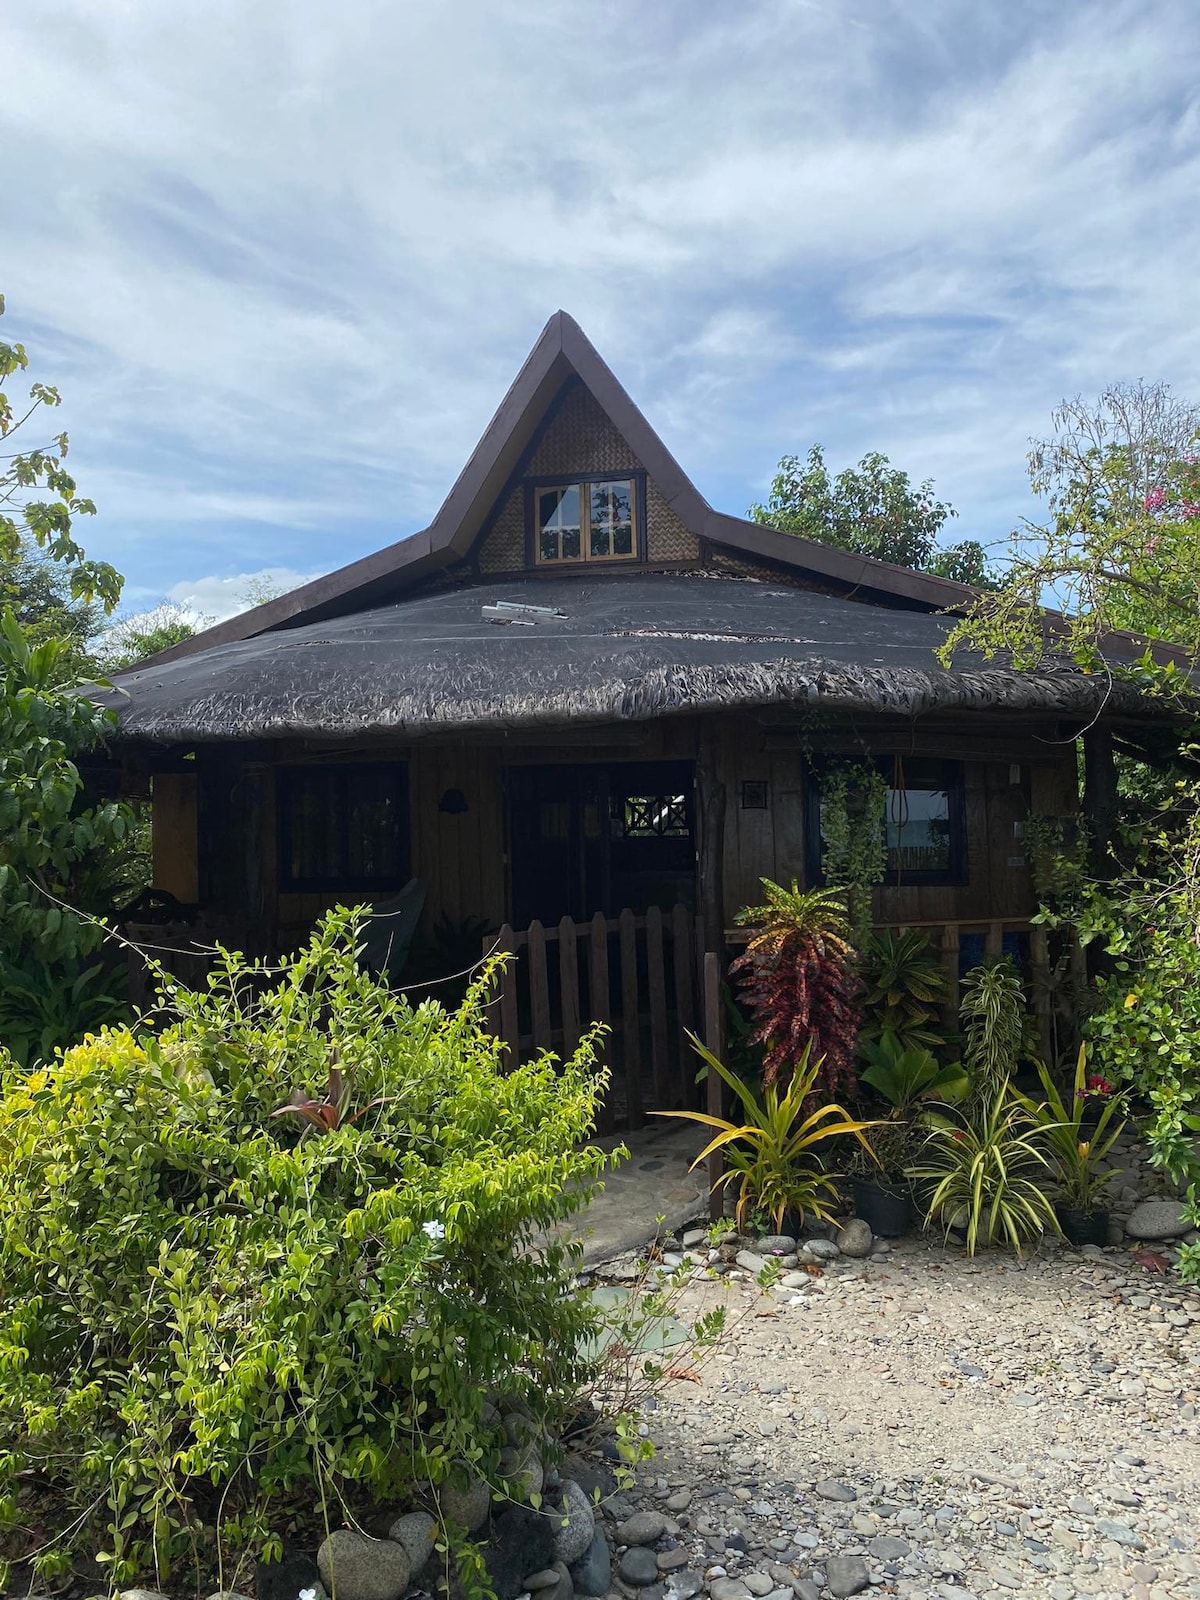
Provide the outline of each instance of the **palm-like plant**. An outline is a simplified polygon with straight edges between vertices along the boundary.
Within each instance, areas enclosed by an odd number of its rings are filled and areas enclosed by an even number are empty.
[[[858,1028],[857,996],[859,988],[843,898],[834,890],[800,891],[795,879],[788,890],[764,877],[765,904],[740,910],[736,922],[755,926],[744,953],[731,964],[730,972],[740,974],[742,995],[754,1018],[753,1042],[763,1044],[763,1083],[770,1084],[812,1056],[818,1063],[822,1085],[828,1092],[854,1087],[854,1062]]]
[[[1020,1255],[1023,1245],[1047,1231],[1059,1232],[1058,1222],[1046,1189],[1051,1166],[1027,1109],[1006,1085],[985,1101],[977,1101],[960,1123],[941,1118],[929,1135],[923,1160],[914,1167],[913,1176],[934,1184],[928,1204],[928,1217],[940,1219],[947,1233],[954,1227],[964,1227],[968,1253],[974,1255],[978,1248],[1006,1242]]]
[[[909,1045],[936,1047],[945,1041],[935,1026],[941,1009],[950,994],[946,974],[926,935],[911,929],[898,934],[871,935],[863,946],[860,970],[866,987],[860,1003],[864,1015],[863,1032],[874,1037],[890,1031]]]
[[[1084,1138],[1082,1123],[1087,1100],[1087,1044],[1083,1044],[1078,1053],[1070,1101],[1065,1101],[1044,1062],[1036,1062],[1045,1098],[1039,1102],[1015,1090],[1014,1097],[1023,1106],[1048,1149],[1064,1205],[1085,1214],[1093,1213],[1117,1175],[1116,1171],[1101,1172],[1099,1165],[1109,1154],[1125,1126],[1124,1119],[1110,1127],[1122,1104],[1117,1096],[1108,1099],[1089,1138]]]
[[[717,1185],[741,1184],[734,1217],[740,1229],[752,1207],[769,1213],[778,1231],[787,1211],[829,1220],[837,1197],[836,1185],[825,1171],[815,1148],[836,1136],[851,1135],[870,1151],[862,1132],[875,1124],[852,1118],[841,1105],[829,1103],[807,1112],[805,1108],[821,1074],[822,1061],[812,1053],[811,1040],[803,1046],[786,1089],[775,1082],[764,1084],[760,1098],[693,1035],[688,1037],[711,1071],[716,1072],[738,1098],[744,1120],[739,1122],[696,1111],[658,1112],[654,1115],[682,1117],[717,1129],[717,1133],[692,1164],[698,1166],[717,1150],[724,1150],[727,1167]]]
[[[952,1105],[965,1098],[970,1089],[970,1080],[959,1062],[941,1064],[928,1049],[909,1045],[901,1035],[886,1029],[877,1041],[865,1041],[860,1046],[860,1056],[869,1063],[860,1075],[862,1080],[888,1101],[898,1119],[909,1120],[922,1100]]]

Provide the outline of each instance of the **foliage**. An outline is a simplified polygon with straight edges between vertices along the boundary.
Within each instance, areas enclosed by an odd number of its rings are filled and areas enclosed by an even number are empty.
[[[87,559],[74,536],[74,519],[95,513],[94,503],[79,496],[75,482],[63,465],[70,445],[65,433],[0,456],[0,564],[18,563],[31,546],[44,552],[66,576],[73,601],[99,601],[110,611],[119,599],[121,580],[111,565]],[[0,388],[0,437],[11,445],[13,436],[62,402],[57,389],[40,381],[32,383],[24,400],[16,403]],[[0,341],[0,386],[29,367],[24,345]],[[0,316],[5,312],[4,298],[0,294]]]
[[[576,1350],[595,1322],[587,1303],[568,1293],[578,1250],[561,1244],[529,1250],[532,1239],[581,1205],[610,1157],[585,1147],[602,1083],[589,1041],[560,1068],[548,1057],[513,1068],[483,1020],[487,970],[456,1014],[428,1002],[415,1010],[357,965],[361,914],[336,911],[323,920],[308,946],[273,970],[224,951],[203,993],[169,984],[163,998],[177,1019],[156,1039],[108,1030],[37,1071],[11,1072],[0,1110],[0,1448],[10,1558],[34,1545],[22,1497],[35,1489],[53,1496],[55,1537],[33,1565],[99,1549],[118,1588],[152,1567],[158,1580],[217,1536],[224,1548],[275,1549],[291,1514],[321,1506],[329,1523],[398,1501],[411,1480],[438,1482],[470,1467],[496,1482],[500,1444],[481,1422],[487,1391],[510,1393],[546,1422],[591,1372]],[[319,1104],[332,1085],[342,1113],[319,1131],[302,1118],[272,1115],[298,1084]]]
[[[768,1212],[778,1232],[787,1210],[827,1221],[837,1200],[837,1188],[814,1154],[815,1146],[837,1136],[851,1135],[865,1145],[862,1131],[873,1124],[853,1119],[839,1104],[827,1103],[808,1111],[805,1106],[821,1078],[822,1061],[813,1055],[811,1039],[796,1060],[790,1082],[782,1092],[777,1081],[764,1083],[760,1096],[716,1058],[694,1035],[688,1034],[695,1049],[735,1094],[745,1120],[741,1123],[697,1111],[657,1112],[653,1114],[684,1118],[719,1130],[692,1165],[699,1166],[716,1150],[725,1150],[726,1169],[717,1186],[740,1184],[735,1218],[740,1228],[754,1206]]]
[[[1124,1120],[1114,1122],[1121,1105],[1120,1097],[1107,1094],[1094,1129],[1085,1137],[1084,1118],[1094,1097],[1088,1092],[1087,1045],[1079,1047],[1069,1102],[1065,1100],[1047,1067],[1042,1061],[1036,1062],[1044,1098],[1039,1102],[1014,1090],[1015,1099],[1024,1107],[1048,1149],[1063,1203],[1086,1214],[1098,1210],[1105,1191],[1117,1177],[1116,1171],[1103,1171],[1100,1166],[1125,1127]]]
[[[100,743],[111,717],[63,685],[63,658],[72,651],[69,641],[51,637],[32,647],[10,613],[0,619],[0,1028],[0,1041],[22,1060],[31,1049],[40,1056],[113,1018],[105,974],[94,974],[105,930],[91,918],[110,909],[105,868],[112,852],[119,852],[131,826],[127,807],[112,801],[87,802],[76,758]]]
[[[971,1080],[973,1092],[990,1101],[1008,1081],[1015,1070],[1026,1048],[1028,1028],[1025,996],[1020,977],[1010,956],[987,958],[973,968],[963,981],[960,1014],[964,1039],[963,1063]]]
[[[1120,628],[1180,646],[1193,661],[1200,660],[1200,465],[1197,455],[1200,407],[1174,398],[1167,385],[1139,383],[1109,387],[1096,401],[1065,400],[1053,414],[1051,435],[1032,444],[1028,462],[1032,487],[1046,502],[1048,517],[1043,525],[1027,524],[1012,535],[1003,587],[983,597],[948,639],[947,655],[960,646],[1012,652],[1018,667],[1035,666],[1047,649],[1042,610],[1047,605],[1065,616],[1056,641],[1078,660],[1095,665],[1104,635]],[[1166,688],[1174,686],[1174,672],[1147,659],[1140,666]]]
[[[968,1254],[1002,1242],[1020,1254],[1024,1244],[1048,1231],[1059,1232],[1052,1203],[1048,1196],[1049,1162],[1026,1109],[1006,1084],[985,1099],[976,1100],[959,1122],[941,1118],[929,1133],[922,1157],[912,1174],[933,1184],[928,1206],[929,1218],[940,1220],[948,1234],[953,1227],[965,1231]]]
[[[97,642],[94,653],[102,670],[107,673],[117,673],[128,670],[154,655],[194,636],[199,625],[207,625],[208,618],[198,624],[195,618],[181,606],[167,601],[149,611],[128,616],[116,622]]]
[[[681,1301],[693,1277],[686,1266],[669,1271],[649,1254],[633,1284],[593,1288],[590,1299],[600,1313],[594,1339],[584,1348],[597,1358],[597,1375],[587,1394],[606,1416],[635,1417],[643,1413],[670,1373],[693,1375],[695,1361],[716,1346],[727,1327],[726,1307],[719,1305],[685,1322],[680,1320]]]
[[[872,1038],[891,1032],[908,1045],[936,1047],[946,1042],[936,1023],[950,990],[945,971],[927,936],[911,928],[900,933],[888,932],[869,936],[861,948],[860,971],[866,988],[861,1002],[864,1034]]]
[[[763,1083],[771,1084],[813,1054],[819,1064],[822,1088],[828,1093],[853,1088],[858,1018],[855,1004],[859,983],[853,967],[853,951],[848,941],[844,907],[838,894],[831,890],[800,891],[794,879],[790,891],[764,877],[765,905],[741,909],[734,920],[754,928],[743,954],[730,964],[730,973],[741,974],[741,991],[755,1021],[751,1041],[763,1044]]]
[[[826,884],[844,893],[851,927],[860,945],[869,937],[872,925],[872,889],[884,880],[887,868],[887,820],[888,780],[875,762],[831,762],[820,774],[820,815],[822,871]]]
[[[857,554],[973,584],[989,582],[985,552],[976,540],[965,541],[948,549],[938,545],[938,535],[948,519],[956,515],[952,507],[935,499],[931,480],[914,487],[906,474],[878,452],[867,453],[856,467],[848,467],[831,479],[821,444],[815,444],[804,459],[786,454],[780,461],[766,505],[752,504],[747,515],[757,522]]]
[[[860,1046],[861,1055],[869,1064],[860,1075],[862,1081],[888,1101],[897,1117],[910,1119],[921,1103],[929,1101],[952,1105],[966,1098],[970,1090],[970,1080],[958,1061],[942,1065],[928,1049],[908,1044],[902,1035],[886,1029],[876,1041],[866,1041]]]

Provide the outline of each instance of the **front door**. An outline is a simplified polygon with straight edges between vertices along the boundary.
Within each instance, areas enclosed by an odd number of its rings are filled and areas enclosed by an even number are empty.
[[[549,926],[565,915],[582,922],[599,911],[612,917],[627,907],[641,914],[652,904],[668,910],[679,902],[691,908],[694,902],[694,776],[691,762],[641,762],[513,767],[507,773],[513,925],[523,928],[536,919]]]

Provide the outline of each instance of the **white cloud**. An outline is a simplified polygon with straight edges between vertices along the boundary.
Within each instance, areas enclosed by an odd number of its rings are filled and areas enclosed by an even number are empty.
[[[963,532],[1014,520],[1024,506],[1023,446],[1063,394],[1145,374],[1200,395],[1200,326],[1189,316],[1200,237],[1200,106],[1193,78],[1200,19],[1192,0],[1011,0],[1005,7],[963,6],[960,0],[748,0],[734,8],[711,0],[462,0],[455,7],[348,0],[334,11],[316,1],[155,0],[45,0],[0,16],[10,321],[66,394],[81,485],[102,505],[92,541],[151,595],[180,585],[178,573],[241,567],[326,569],[422,525],[440,501],[544,319],[559,304],[574,312],[710,496],[734,512],[762,493],[777,456],[821,439],[837,461],[878,447],[961,506]]]
[[[180,582],[172,586],[166,597],[171,604],[180,608],[199,625],[219,622],[308,582],[320,573],[302,573],[283,568],[266,568],[253,572],[245,572],[226,577],[208,576]]]

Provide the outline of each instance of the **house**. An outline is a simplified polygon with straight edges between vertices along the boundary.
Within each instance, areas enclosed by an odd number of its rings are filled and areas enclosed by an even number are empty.
[[[1044,961],[1028,922],[1038,903],[1023,835],[1031,814],[1071,819],[1078,808],[1077,742],[1086,742],[1092,827],[1102,832],[1112,808],[1112,744],[1137,747],[1154,731],[1137,696],[1053,659],[1033,674],[968,656],[944,668],[934,654],[973,593],[960,585],[810,543],[711,508],[576,324],[562,311],[552,317],[435,518],[425,530],[200,634],[117,679],[118,749],[127,783],[153,795],[155,885],[192,910],[180,942],[220,936],[264,953],[295,945],[330,904],[366,902],[416,926],[416,948],[477,955],[484,934],[519,952],[518,973],[497,1002],[498,1023],[515,1045],[572,1042],[591,1016],[611,1021],[622,1088],[614,1113],[636,1123],[648,1104],[678,1104],[693,1077],[677,1035],[700,1015],[699,958],[723,952],[733,912],[760,899],[760,878],[814,883],[821,871],[821,774],[831,761],[868,761],[886,777],[889,825],[887,878],[873,893],[876,924],[929,928],[949,968],[1004,946]]]

